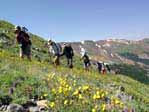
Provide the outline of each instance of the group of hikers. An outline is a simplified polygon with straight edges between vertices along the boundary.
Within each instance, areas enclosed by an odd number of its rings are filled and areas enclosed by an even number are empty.
[[[72,47],[70,43],[64,43],[61,48],[61,46],[60,44],[55,42],[50,39],[49,39],[46,45],[46,46],[49,50],[49,53],[53,55],[53,63],[55,67],[59,66],[60,64],[60,58],[63,56],[65,56],[67,60],[67,66],[72,69],[73,67],[73,62],[74,52]],[[20,49],[20,57],[23,58],[25,57],[23,56],[27,56],[27,57],[31,62],[31,48],[32,44],[29,34],[26,32],[28,31],[27,28],[18,26],[16,26],[15,29],[16,38],[18,45],[19,43]],[[81,50],[81,60],[83,61],[84,65],[84,69],[87,71],[89,71],[91,67],[91,61],[88,54],[84,49],[82,52]],[[97,61],[92,64],[96,65],[99,73],[106,74],[108,72],[110,72],[110,68],[109,65],[102,62],[99,62]]]

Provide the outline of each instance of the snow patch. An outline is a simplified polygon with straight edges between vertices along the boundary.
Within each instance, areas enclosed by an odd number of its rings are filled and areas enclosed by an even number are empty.
[[[101,48],[101,46],[97,44],[95,46],[99,48]]]
[[[127,40],[123,39],[118,39],[114,38],[112,39],[108,39],[105,41],[110,42],[116,42],[125,44],[129,45],[131,43]]]

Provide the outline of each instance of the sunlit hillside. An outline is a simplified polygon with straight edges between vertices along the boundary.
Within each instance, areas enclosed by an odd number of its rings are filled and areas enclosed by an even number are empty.
[[[19,48],[15,42],[13,31],[14,26],[11,24],[4,21],[0,21],[0,29],[8,31],[0,33],[0,112],[6,112],[6,110],[10,109],[10,105],[15,105],[15,109],[19,109],[18,112],[37,112],[34,110],[38,110],[40,112],[123,112],[147,112],[149,109],[149,92],[148,77],[142,75],[142,79],[136,72],[128,71],[127,76],[125,73],[127,70],[123,72],[124,74],[100,74],[94,69],[87,72],[83,69],[82,63],[76,55],[75,60],[74,68],[70,70],[70,69],[65,66],[66,64],[65,59],[62,58],[61,64],[62,65],[56,68],[50,63],[51,59],[47,52],[47,48],[44,48],[45,40],[35,35],[31,34],[32,38],[33,46],[33,58],[32,63],[26,59],[23,60],[18,57]],[[132,67],[127,66],[126,68],[137,69]],[[135,73],[137,78],[135,76],[128,73]],[[138,71],[139,73],[143,73],[142,71]]]

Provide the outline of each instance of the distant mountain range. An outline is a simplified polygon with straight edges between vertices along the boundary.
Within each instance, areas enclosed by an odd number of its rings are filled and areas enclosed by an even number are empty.
[[[131,64],[133,65],[138,64],[141,66],[149,66],[149,38],[147,38],[137,41],[121,39],[115,39],[101,40],[97,41],[87,40],[80,42],[71,42],[71,44],[74,49],[77,55],[78,54],[81,52],[81,49],[85,49],[91,57],[91,59],[96,60],[103,61],[109,63],[122,63]]]

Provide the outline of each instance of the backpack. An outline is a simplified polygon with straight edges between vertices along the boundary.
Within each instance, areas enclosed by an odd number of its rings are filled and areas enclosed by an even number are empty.
[[[62,48],[60,44],[58,43],[56,43],[57,48],[58,46],[59,53],[62,52]]]
[[[85,63],[89,63],[90,61],[88,56],[86,54],[85,56],[84,54],[83,59]]]
[[[71,46],[65,46],[63,52],[66,56],[66,57],[70,57],[74,56],[73,50]]]
[[[31,46],[31,42],[30,37],[26,32],[20,31],[20,32],[17,36],[17,40],[19,44],[26,45],[30,44]]]
[[[53,42],[52,47],[52,48],[54,52],[54,54],[60,54],[60,53],[62,50],[62,48],[60,44]]]

